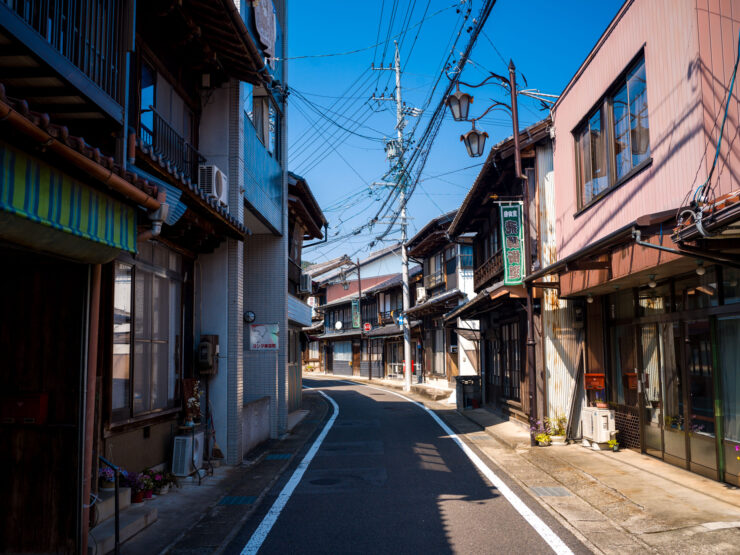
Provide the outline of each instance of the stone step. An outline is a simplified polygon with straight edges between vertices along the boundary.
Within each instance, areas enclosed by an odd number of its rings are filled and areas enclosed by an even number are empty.
[[[121,544],[157,520],[157,509],[148,502],[133,504],[120,513],[120,540]],[[93,555],[105,555],[115,549],[115,518],[109,518],[96,526],[89,532],[88,547],[88,554]]]
[[[96,522],[99,524],[110,518],[114,518],[115,504],[115,495],[114,491],[105,491],[101,490],[98,494],[98,500],[94,506],[97,511],[97,517]],[[119,490],[119,510],[123,512],[131,503],[131,489],[128,487],[121,487]]]

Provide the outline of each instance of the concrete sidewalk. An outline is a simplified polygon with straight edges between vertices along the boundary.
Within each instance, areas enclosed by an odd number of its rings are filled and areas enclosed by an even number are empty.
[[[182,480],[181,487],[147,503],[157,508],[158,520],[121,546],[121,554],[128,555],[219,553],[259,505],[264,496],[284,472],[326,419],[329,407],[319,394],[304,391],[302,411],[293,415],[294,419],[302,417],[289,434],[278,440],[271,440],[251,452],[241,466],[224,466],[214,469],[214,475],[203,479],[201,484],[191,478]]]
[[[534,498],[569,527],[595,551],[606,553],[740,553],[740,489],[705,478],[630,450],[616,452],[591,450],[578,445],[539,447],[530,447],[528,430],[522,425],[508,421],[485,409],[455,411],[456,417],[447,414],[447,420],[457,427],[467,428],[460,420],[460,415],[487,434],[465,432],[466,438],[531,493]]]

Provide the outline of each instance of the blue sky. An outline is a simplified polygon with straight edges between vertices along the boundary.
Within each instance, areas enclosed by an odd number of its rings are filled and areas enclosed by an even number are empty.
[[[463,27],[453,58],[457,59],[469,40],[467,29],[483,4],[481,0],[372,0],[356,2],[326,0],[321,2],[289,1],[288,42],[288,83],[293,92],[289,98],[288,121],[289,169],[305,177],[330,223],[328,245],[304,251],[303,259],[316,262],[346,254],[362,258],[369,250],[367,244],[385,228],[382,224],[351,234],[376,214],[388,192],[369,186],[388,170],[382,139],[395,136],[395,103],[385,101],[373,102],[369,97],[394,94],[394,72],[371,70],[371,64],[388,66],[393,60],[393,36],[400,42],[403,100],[410,106],[424,106],[456,34]],[[522,74],[530,87],[546,93],[559,94],[590,51],[623,2],[619,0],[578,1],[498,0],[462,74],[463,82],[481,82],[491,71],[506,75],[508,59],[513,59],[519,73],[519,87],[523,87]],[[448,111],[429,155],[420,183],[408,204],[410,237],[430,219],[458,207],[477,175],[484,158],[469,159],[459,136],[470,129],[470,123],[454,123]],[[506,113],[493,111],[476,125],[490,134],[486,149],[511,134],[511,120]],[[506,100],[504,91],[493,85],[469,91],[475,96],[470,117],[477,117],[490,103],[490,99]],[[533,101],[520,96],[520,128],[533,123],[548,115]],[[427,110],[419,119],[416,136],[422,133],[448,81],[443,76]],[[471,18],[464,22],[461,17],[472,6]],[[388,239],[400,239],[400,231],[388,235]],[[418,122],[410,117],[406,132]],[[378,243],[375,249],[391,243]]]

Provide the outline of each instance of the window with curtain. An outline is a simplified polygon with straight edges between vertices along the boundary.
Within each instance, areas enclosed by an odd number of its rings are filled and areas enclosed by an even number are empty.
[[[333,355],[334,361],[341,361],[348,362],[352,360],[352,345],[351,341],[342,341],[333,343]]]
[[[721,317],[717,319],[719,369],[721,376],[724,419],[724,435],[726,439],[736,442],[740,442],[740,340],[740,316],[735,315],[726,317]]]
[[[650,149],[647,86],[644,56],[636,60],[612,86],[611,92],[602,99],[585,120],[574,132],[576,151],[578,184],[580,192],[579,207],[586,206],[629,177],[631,172],[639,168],[650,160],[651,153]]]
[[[177,403],[176,386],[180,377],[182,332],[182,261],[179,255],[161,246],[147,243],[141,245],[136,260],[116,262],[114,273],[114,331],[112,401],[114,419],[120,420],[175,407]]]
[[[319,341],[310,341],[308,348],[308,356],[309,360],[319,360]]]

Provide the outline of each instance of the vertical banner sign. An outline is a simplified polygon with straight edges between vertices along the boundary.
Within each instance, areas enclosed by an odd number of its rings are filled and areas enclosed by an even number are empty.
[[[517,285],[522,283],[523,273],[523,261],[524,257],[523,244],[522,208],[521,204],[513,204],[509,205],[500,205],[500,215],[503,244],[504,285]]]
[[[351,303],[352,311],[352,327],[360,329],[360,323],[361,319],[360,316],[360,312],[359,299],[352,299]]]

